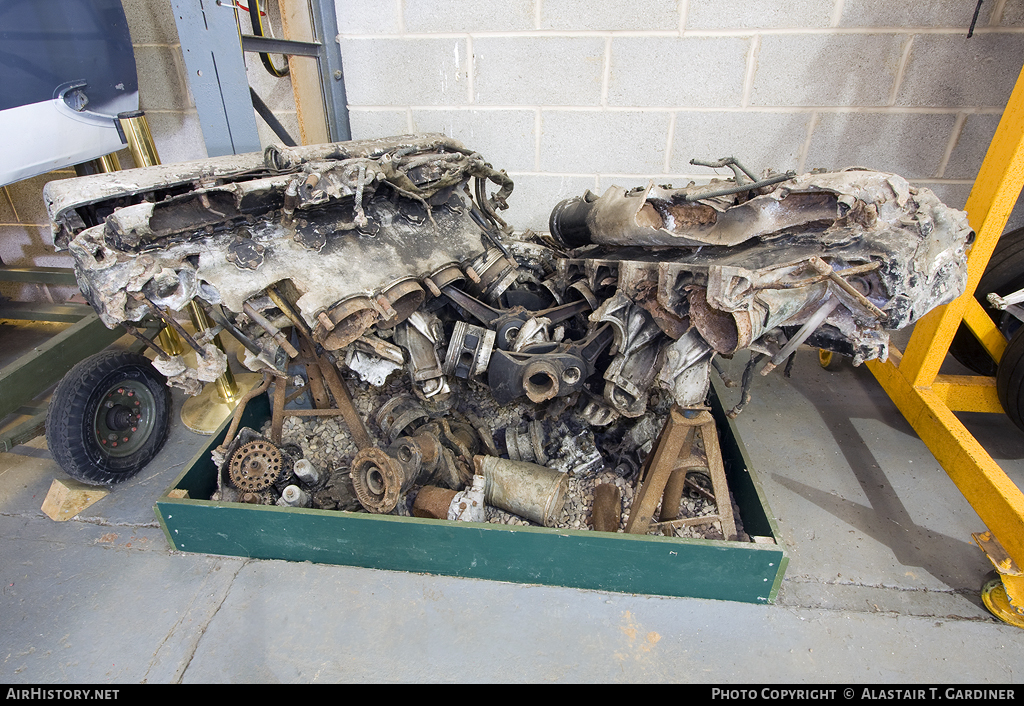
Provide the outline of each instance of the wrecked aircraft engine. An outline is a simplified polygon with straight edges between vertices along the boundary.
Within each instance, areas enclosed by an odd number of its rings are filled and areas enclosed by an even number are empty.
[[[604,399],[616,412],[632,417],[643,411],[645,392],[656,380],[683,408],[701,404],[707,391],[708,369],[714,355],[730,356],[743,348],[753,350],[752,366],[766,356],[763,375],[784,361],[803,343],[852,357],[855,363],[888,356],[888,331],[904,328],[935,307],[959,296],[966,284],[966,250],[972,235],[964,213],[944,206],[928,189],[912,187],[900,176],[864,170],[748,178],[734,160],[725,159],[710,166],[734,166],[735,179],[682,189],[649,186],[630,190],[612,187],[600,198],[592,193],[557,204],[550,218],[551,236],[571,251],[557,261],[556,283],[584,282],[603,304],[590,319],[614,323],[616,357],[604,373]]]
[[[223,330],[241,342],[245,367],[285,380],[300,348],[318,348],[332,365],[346,366],[371,386],[382,387],[403,368],[416,398],[393,398],[376,416],[386,441],[377,446],[362,442],[348,472],[361,505],[372,512],[393,512],[404,494],[421,485],[469,488],[481,453],[500,455],[486,425],[458,411],[459,390],[486,388],[497,403],[544,405],[552,418],[569,409],[592,428],[606,428],[617,420],[638,420],[635,429],[616,436],[613,447],[581,446],[547,465],[594,474],[605,465],[635,473],[637,462],[629,456],[657,435],[638,432],[657,391],[682,408],[704,408],[715,357],[753,351],[744,376],[744,401],[755,368],[764,374],[788,359],[802,342],[852,357],[856,363],[887,355],[888,331],[905,326],[964,290],[970,232],[965,215],[895,175],[856,169],[833,173],[752,175],[730,158],[707,166],[731,167],[735,177],[703,186],[619,188],[562,202],[551,212],[550,238],[527,233],[516,236],[498,215],[513,189],[512,180],[459,143],[439,135],[418,135],[290,149],[271,146],[263,155],[241,155],[54,182],[45,188],[57,246],[72,252],[81,289],[108,327],[154,315],[175,326],[173,313],[195,300],[217,325],[186,340],[199,357],[196,369],[163,352],[153,364],[191,394],[226,370],[227,359],[211,340]],[[241,457],[236,447],[219,460],[224,481],[256,502],[275,502],[283,487],[295,487],[286,503],[316,503],[316,491],[289,476],[292,456],[251,430]],[[507,455],[542,459],[559,450],[505,431]]]
[[[249,351],[248,368],[283,370],[285,349],[278,329],[293,325],[305,326],[326,350],[337,351],[353,345],[368,329],[392,330],[415,313],[431,290],[465,280],[476,256],[480,274],[468,289],[482,295],[486,290],[472,287],[502,263],[492,258],[495,214],[512,188],[512,181],[456,142],[438,135],[298,148],[269,148],[265,155],[242,155],[113,173],[49,184],[46,196],[58,249],[67,248],[75,258],[80,288],[108,326],[178,310],[198,297],[222,326],[226,316]],[[168,360],[157,364],[171,381],[195,393],[198,387],[195,374]],[[226,362],[201,343],[200,380],[213,380],[224,371]],[[473,181],[491,180],[502,187],[493,197],[475,201],[467,186]],[[441,392],[423,380],[427,395]]]

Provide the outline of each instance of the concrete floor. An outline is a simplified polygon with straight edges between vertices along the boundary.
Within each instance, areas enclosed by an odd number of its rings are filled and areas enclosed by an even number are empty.
[[[631,595],[331,566],[172,552],[156,522],[152,505],[206,440],[176,423],[164,449],[151,465],[70,522],[53,522],[39,509],[53,479],[63,476],[40,438],[0,458],[0,683],[579,682],[808,683],[1024,683],[1024,631],[998,622],[984,610],[977,593],[991,566],[970,538],[983,524],[865,368],[821,371],[811,350],[802,350],[789,380],[778,372],[756,381],[753,401],[736,421],[791,556],[777,603],[769,605]],[[963,420],[1017,484],[1024,487],[1024,434],[1001,415],[963,415]]]

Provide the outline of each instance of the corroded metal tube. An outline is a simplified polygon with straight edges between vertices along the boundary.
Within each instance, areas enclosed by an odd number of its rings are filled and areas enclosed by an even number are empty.
[[[561,514],[568,485],[568,478],[566,474],[536,464],[509,460],[491,456],[474,456],[474,462],[477,474],[482,474],[485,479],[485,499],[487,504],[500,508],[545,526],[553,526]]]
[[[622,511],[621,502],[621,491],[617,486],[611,483],[602,483],[595,486],[594,501],[591,516],[594,531],[615,532],[619,529]]]

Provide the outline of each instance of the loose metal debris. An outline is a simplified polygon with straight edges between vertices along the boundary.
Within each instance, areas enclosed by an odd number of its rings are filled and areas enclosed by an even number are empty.
[[[515,232],[499,216],[514,188],[511,178],[456,141],[440,135],[416,135],[298,148],[270,147],[264,152],[52,182],[45,190],[57,247],[71,251],[82,291],[109,327],[155,315],[176,328],[199,359],[195,368],[161,351],[153,365],[191,395],[225,371],[228,359],[212,340],[222,330],[240,341],[244,366],[267,377],[259,392],[273,387],[273,419],[265,430],[233,427],[216,453],[222,500],[458,519],[522,521],[550,526],[680,532],[692,524],[713,524],[724,538],[738,537],[706,406],[711,367],[745,349],[751,351],[734,416],[748,400],[753,373],[768,374],[804,343],[851,357],[856,363],[887,356],[888,331],[903,327],[964,291],[967,249],[972,235],[964,215],[896,175],[858,169],[829,173],[755,175],[731,158],[703,165],[732,169],[733,177],[703,185],[619,188],[564,201],[553,208],[549,236]],[[216,325],[191,337],[172,314],[196,300]],[[643,478],[636,512],[629,516],[634,488]],[[294,409],[295,398],[309,395],[311,409]]]

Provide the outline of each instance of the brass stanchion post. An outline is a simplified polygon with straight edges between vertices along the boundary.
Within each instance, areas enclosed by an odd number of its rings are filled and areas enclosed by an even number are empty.
[[[210,435],[230,416],[244,394],[261,380],[262,376],[255,373],[243,374],[236,377],[231,373],[230,364],[223,374],[212,384],[207,384],[200,394],[185,401],[181,413],[182,423],[196,433]],[[118,120],[136,165],[140,167],[160,164],[160,159],[143,111],[131,111],[118,114]],[[171,355],[181,354],[186,348],[180,336],[172,329],[165,327],[159,338],[161,347]],[[194,301],[189,303],[189,313],[198,334],[212,326],[205,312]],[[213,344],[222,352],[226,352],[218,334]]]
[[[131,111],[118,114],[119,125],[127,140],[129,150],[137,167],[152,166],[160,164],[160,159],[143,111]],[[169,327],[165,327],[158,335],[158,341],[161,349],[171,356],[183,354],[186,350],[186,346],[176,331]],[[116,155],[111,155],[117,160]]]

